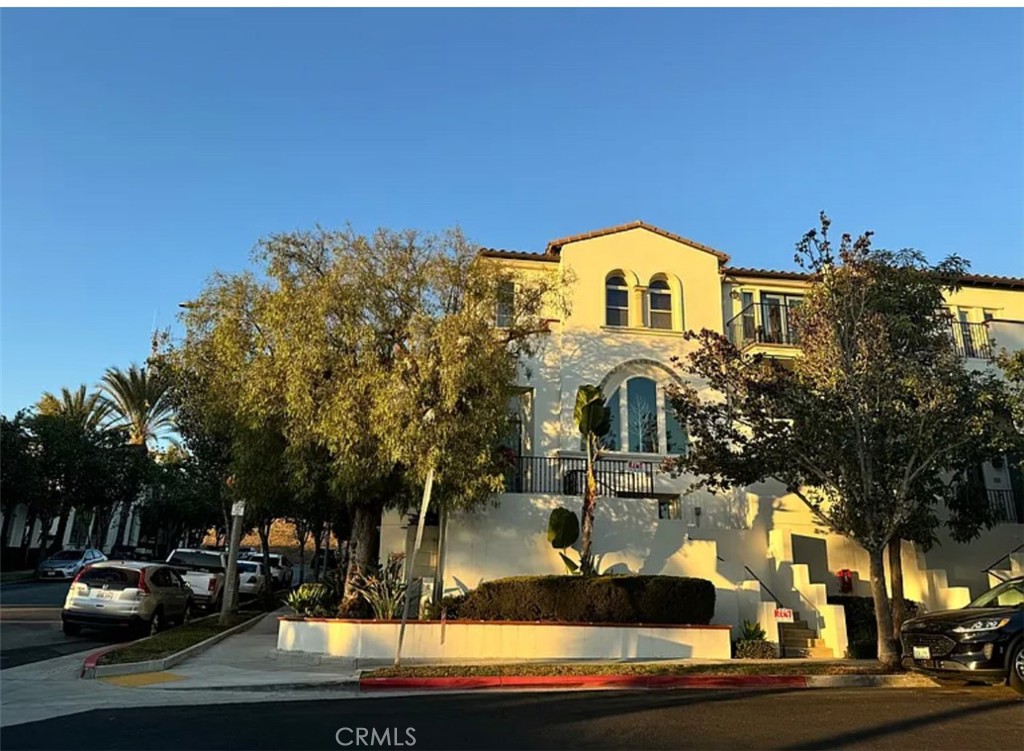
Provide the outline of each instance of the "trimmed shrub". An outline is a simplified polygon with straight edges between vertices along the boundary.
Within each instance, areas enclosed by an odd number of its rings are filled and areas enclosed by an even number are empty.
[[[333,615],[333,610],[336,604],[333,600],[333,594],[328,586],[318,583],[304,583],[287,595],[287,603],[297,614],[307,617],[325,617]]]
[[[843,595],[828,597],[827,603],[844,606],[847,625],[848,646],[846,657],[853,659],[877,659],[877,630],[873,597]],[[907,619],[912,618],[923,612],[923,604],[914,601],[905,600]]]
[[[514,577],[485,582],[477,589],[464,595],[445,598],[443,603],[449,619],[472,620],[568,622],[595,623],[708,624],[714,614],[715,590],[711,583],[702,579],[667,576],[616,575],[587,577],[569,576]]]
[[[774,659],[778,657],[778,651],[775,645],[771,642],[761,639],[757,640],[739,640],[734,643],[734,657],[738,659]]]

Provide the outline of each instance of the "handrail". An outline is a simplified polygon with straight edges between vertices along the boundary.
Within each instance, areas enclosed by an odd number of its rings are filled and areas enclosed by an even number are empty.
[[[762,580],[746,565],[743,566],[746,572],[752,576],[759,584],[774,600],[777,606],[782,607],[782,602]]]
[[[1024,548],[1024,543],[1022,543],[1003,555],[987,567],[982,569],[979,573],[991,573],[999,577],[997,573],[991,570],[1005,559],[1009,558],[1012,554]]]

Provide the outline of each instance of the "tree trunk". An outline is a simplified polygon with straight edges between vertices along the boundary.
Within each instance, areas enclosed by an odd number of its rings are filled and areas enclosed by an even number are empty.
[[[31,543],[33,532],[38,516],[37,512],[30,512],[27,518],[25,527],[22,533],[22,540],[20,541],[22,565],[28,566],[31,550]]]
[[[597,490],[592,447],[590,438],[588,436],[587,443],[586,486],[581,513],[581,548],[580,571],[584,576],[594,574],[591,548],[594,520],[594,512]]]
[[[902,625],[906,617],[906,605],[904,597],[903,574],[901,549],[902,540],[898,537],[889,542],[888,548],[891,592],[891,608],[893,627],[892,633],[893,639],[898,641]]]
[[[62,511],[59,519],[58,526],[53,541],[47,548],[47,553],[51,554],[63,548],[64,542],[64,537],[66,533],[69,519],[72,509],[69,507]],[[44,530],[44,541],[45,535],[46,530]]]
[[[379,528],[385,500],[376,498],[359,504],[354,508],[351,538],[351,552],[345,580],[344,595],[341,607],[342,611],[348,611],[358,606],[358,596],[353,587],[354,580],[357,575],[379,564]]]
[[[304,583],[305,560],[305,547],[309,534],[309,527],[307,522],[296,522],[294,527],[297,540],[299,544],[299,584]]]
[[[273,519],[261,520],[257,525],[257,530],[260,541],[263,560],[263,571],[266,578],[266,587],[264,593],[265,604],[268,611],[273,609],[274,599],[274,592],[273,581],[270,576],[270,564],[269,557],[270,553],[269,540],[270,529]]]
[[[9,509],[3,516],[2,526],[0,526],[0,551],[4,548],[8,547],[8,541],[12,518],[17,507]]]
[[[313,582],[320,582],[321,557],[326,554],[322,552],[322,525],[320,525],[313,534],[314,551],[313,562]]]
[[[899,656],[895,648],[895,643],[892,637],[893,628],[886,586],[884,559],[885,547],[869,550],[870,564],[870,581],[876,620],[877,632],[877,643],[878,659],[882,666],[890,670],[899,667]]]
[[[132,502],[124,501],[121,506],[118,522],[117,530],[114,543],[114,547],[119,547],[123,545],[124,541],[124,537],[131,510]]]

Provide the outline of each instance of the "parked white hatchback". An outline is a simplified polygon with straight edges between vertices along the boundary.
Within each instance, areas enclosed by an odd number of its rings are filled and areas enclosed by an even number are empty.
[[[127,627],[153,635],[170,623],[189,623],[193,608],[193,593],[176,570],[160,563],[142,562],[109,561],[95,564],[86,568],[78,574],[69,589],[61,615],[64,634],[77,635],[83,627],[103,628],[114,627]]]
[[[239,582],[239,594],[248,597],[255,597],[263,594],[266,587],[266,580],[262,572],[262,566],[253,561],[247,560],[241,560],[237,562]]]

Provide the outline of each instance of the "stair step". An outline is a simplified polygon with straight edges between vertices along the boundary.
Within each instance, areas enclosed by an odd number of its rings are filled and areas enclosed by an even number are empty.
[[[785,638],[783,641],[783,646],[787,648],[793,648],[798,649],[824,647],[826,643],[821,638],[795,639]]]
[[[808,628],[798,628],[786,627],[786,628],[780,630],[785,638],[813,638],[817,635],[814,631]]]
[[[816,646],[808,648],[795,648],[783,645],[783,657],[790,657],[819,658],[834,658],[834,654],[832,649],[824,646]]]

